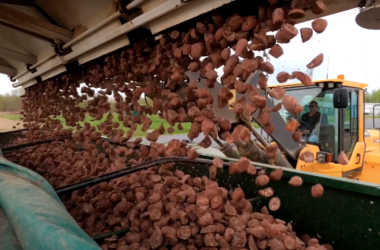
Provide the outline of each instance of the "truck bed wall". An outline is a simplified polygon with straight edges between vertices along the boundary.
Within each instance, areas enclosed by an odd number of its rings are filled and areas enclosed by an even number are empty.
[[[312,237],[320,237],[320,242],[333,245],[335,250],[346,249],[379,249],[380,241],[380,207],[379,186],[372,184],[340,178],[333,178],[326,176],[292,170],[284,169],[284,174],[282,179],[278,182],[271,181],[268,186],[272,187],[275,192],[274,196],[281,198],[281,208],[276,212],[271,212],[274,217],[291,223],[295,232],[300,237],[305,234],[309,234]],[[224,169],[218,172],[217,177],[218,184],[228,189],[240,186],[244,191],[247,199],[256,198],[252,203],[254,211],[258,211],[269,202],[270,198],[259,197],[258,190],[263,189],[255,186],[255,177],[245,173],[229,176],[228,169]],[[186,173],[199,176],[208,175],[208,166],[196,166],[177,164],[175,167],[182,170]],[[324,188],[324,192],[323,196],[317,199],[311,196],[311,187],[319,182]],[[301,187],[293,187],[288,184],[289,179],[294,176],[300,176],[304,182]],[[256,167],[265,166],[268,172],[272,171],[277,168],[266,165],[257,164]],[[213,158],[208,156],[203,158]]]

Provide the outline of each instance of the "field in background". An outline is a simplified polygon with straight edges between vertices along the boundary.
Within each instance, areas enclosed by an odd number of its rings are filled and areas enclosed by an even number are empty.
[[[372,119],[373,117],[373,115],[365,115],[365,119]],[[378,118],[376,119],[380,118],[380,115],[375,115],[374,118]]]
[[[1,112],[0,115],[0,132],[5,132],[14,130],[23,129],[23,124],[21,120],[20,121],[20,117],[23,117],[20,114],[8,113]]]
[[[161,124],[163,124],[165,128],[166,131],[170,126],[167,121],[163,120],[157,115],[147,115],[147,117],[151,119],[152,123],[149,129],[148,130],[158,129]],[[105,121],[107,117],[105,114],[101,120],[95,120],[90,116],[86,116],[84,122],[79,123],[82,127],[85,121],[89,123],[93,126],[96,126]],[[190,131],[191,123],[182,123],[183,130],[179,130],[177,127],[177,123],[174,127],[175,129],[173,133],[174,134],[186,134]],[[121,123],[120,124],[119,129],[123,129],[126,133],[129,129],[129,128],[124,127],[122,123],[118,119],[118,114],[114,112],[113,117],[113,122]],[[141,129],[142,125],[139,125],[137,130],[134,133],[133,137],[139,137],[144,136],[148,133],[141,131]],[[56,119],[60,120],[63,126],[67,127],[65,122],[62,116],[58,116]],[[170,136],[170,134],[166,132],[165,134]]]
[[[21,118],[24,117],[20,114],[4,113],[0,113],[0,117],[5,118],[11,120],[17,121],[21,121]]]
[[[163,124],[166,131],[170,126],[167,121],[163,120],[157,115],[146,116],[153,120],[149,130],[158,129],[161,124]],[[85,116],[85,121],[80,123],[81,126],[83,126],[84,122],[88,122],[93,126],[97,126],[98,125],[106,120],[107,115],[104,115],[101,120],[95,120],[90,116]],[[179,130],[177,127],[177,123],[174,127],[175,129],[172,135],[181,134],[187,134],[191,127],[191,123],[182,123],[183,130]],[[22,115],[18,114],[6,113],[0,113],[0,117],[15,121],[21,121]],[[133,135],[135,137],[141,137],[146,135],[148,133],[141,131],[142,124],[140,125]],[[120,121],[118,121],[118,114],[114,112],[113,117],[113,122],[116,122],[120,123],[120,128],[127,132],[129,128],[124,127]],[[56,119],[60,120],[62,124],[66,128],[68,128],[62,116],[58,116]],[[254,128],[260,128],[259,124],[253,123]],[[171,135],[166,132],[165,135]],[[13,130],[10,127],[9,130]]]
[[[160,119],[158,115],[154,115],[148,116],[150,115],[146,116],[149,117],[152,121],[152,123],[149,129],[149,130],[158,129],[161,124],[163,124],[166,130],[170,127],[170,126],[167,121]],[[91,116],[87,116],[85,117],[85,121],[79,123],[83,126],[84,122],[89,122],[92,126],[96,126],[105,121],[107,116],[105,114],[101,120],[95,120]],[[179,130],[177,127],[177,123],[174,127],[175,129],[173,133],[174,134],[186,134],[190,131],[191,123],[182,123],[183,130]],[[21,121],[22,115],[18,114],[6,113],[0,113],[0,117],[15,121]],[[114,112],[113,117],[113,122],[117,122],[121,124],[119,128],[124,130],[126,132],[130,129],[125,127],[124,127],[120,121],[118,119],[118,114]],[[133,135],[135,137],[139,137],[144,136],[148,133],[141,131],[141,129],[142,125],[140,125]],[[60,120],[62,124],[65,128],[67,128],[66,123],[61,115],[55,118],[59,120]],[[165,133],[166,135],[170,135],[169,133]],[[9,128],[10,131],[13,128]]]

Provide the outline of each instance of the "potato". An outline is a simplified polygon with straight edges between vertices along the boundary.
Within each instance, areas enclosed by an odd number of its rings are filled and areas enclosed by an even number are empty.
[[[207,32],[204,37],[205,41],[207,45],[213,45],[217,42],[216,41],[214,34],[213,34],[209,32]]]
[[[280,208],[281,204],[281,202],[279,198],[275,197],[271,199],[268,206],[271,211],[276,211]]]
[[[295,131],[292,135],[292,137],[294,141],[299,143],[302,135],[302,132],[298,131]]]
[[[290,132],[292,132],[292,133],[296,131],[296,129],[300,126],[299,122],[295,119],[293,118],[289,118],[289,120],[287,124],[286,125],[285,129]]]
[[[238,163],[234,162],[230,162],[229,165],[229,175],[233,175],[239,173],[238,167]],[[233,141],[232,139],[230,143],[234,142]]]
[[[233,98],[233,95],[228,89],[224,88],[220,88],[218,91],[218,97],[221,98],[226,99],[227,101]]]
[[[287,23],[283,25],[281,30],[281,34],[285,39],[290,40],[294,38],[294,37],[298,35],[298,30],[292,25]]]
[[[289,77],[289,74],[286,72],[282,72],[278,73],[278,74],[276,78],[279,83],[283,83],[287,81],[288,81]]]
[[[310,28],[301,28],[300,30],[302,42],[304,43],[311,39],[311,38],[313,34],[313,30]]]
[[[189,70],[193,72],[198,72],[200,68],[200,66],[198,62],[193,61],[193,63],[192,61],[189,65]]]
[[[338,163],[343,165],[347,165],[349,162],[349,160],[347,156],[344,151],[341,151],[339,155],[338,156]]]
[[[233,106],[233,112],[237,114],[238,114],[242,113],[244,109],[244,105],[242,103],[236,102]]]
[[[216,42],[220,43],[222,40],[223,38],[224,40],[223,33],[223,28],[219,28],[216,32],[215,34],[215,38]]]
[[[208,80],[216,80],[218,76],[217,72],[214,70],[210,70],[206,72],[206,76]]]
[[[298,79],[300,81],[306,86],[311,86],[312,82],[311,78],[309,76],[302,72],[298,71],[294,71],[293,73],[292,71],[292,75]]]
[[[211,201],[211,206],[213,209],[217,209],[221,207],[223,205],[223,201],[222,197],[218,196],[215,196]]]
[[[236,188],[232,194],[232,197],[231,197],[234,202],[238,202],[239,201],[245,197],[243,190],[240,188]]]
[[[261,109],[265,107],[266,105],[266,98],[263,96],[255,95],[251,101],[259,108]]]
[[[258,67],[258,64],[256,60],[252,59],[244,59],[241,65],[241,66],[243,70],[248,72],[250,73],[256,71]]]
[[[216,178],[217,171],[215,166],[211,166],[209,170],[209,179],[212,180]]]
[[[236,81],[234,85],[235,90],[239,93],[244,94],[247,92],[247,84],[241,81]]]
[[[311,189],[311,193],[314,198],[318,198],[322,196],[323,194],[324,189],[322,185],[321,184],[318,184],[314,185]]]
[[[209,206],[209,199],[207,197],[203,196],[198,196],[197,195],[196,204],[198,207]]]
[[[274,181],[278,181],[281,180],[283,174],[283,170],[280,168],[278,169],[277,169],[271,172],[269,176],[270,180]]]
[[[207,31],[207,27],[201,22],[197,22],[196,24],[196,28],[197,32],[201,34],[205,34]]]
[[[320,54],[316,57],[308,64],[307,63],[307,68],[312,69],[317,67],[321,65],[323,61],[323,53]]]
[[[220,51],[216,51],[211,55],[211,59],[216,68],[218,68],[224,64],[224,60],[223,59],[221,56],[221,52]]]
[[[260,73],[258,79],[258,84],[260,88],[260,89],[265,90],[267,87],[267,82],[268,80],[266,76],[262,73]]]
[[[226,24],[224,24],[222,28],[223,34],[223,38],[228,42],[234,42],[236,39],[236,32],[231,29],[231,27],[230,27]]]
[[[318,15],[322,14],[326,9],[326,7],[325,3],[321,0],[316,0],[318,1],[313,2],[311,6],[311,10],[313,14]]]
[[[301,19],[305,17],[305,13],[303,9],[300,9],[296,8],[291,10],[288,12],[287,18],[294,19]]]
[[[204,48],[205,50],[203,43],[199,42],[194,44],[193,44],[191,48],[191,57],[195,59],[199,59],[204,53]]]
[[[240,66],[242,65],[236,65],[233,71],[234,78],[235,77],[240,77],[242,76],[244,71],[242,67]]]
[[[274,72],[274,66],[269,62],[265,62],[260,64],[260,69],[269,74],[273,74]]]
[[[285,12],[283,8],[277,8],[273,11],[272,15],[272,19],[273,25],[280,27],[279,26],[284,22],[285,18]]]
[[[317,33],[319,33],[317,34],[323,33],[326,28],[328,24],[326,20],[324,19],[317,19],[312,22],[312,29]]]
[[[265,34],[255,33],[254,34],[254,42],[255,40],[259,42],[257,43],[262,45],[264,49],[268,48],[268,43],[267,36]]]
[[[221,56],[223,60],[227,61],[230,57],[230,52],[231,52],[230,48],[226,48],[221,52]]]
[[[269,177],[266,175],[259,175],[258,177],[257,175],[255,182],[257,186],[266,186],[269,182]]]
[[[276,58],[278,58],[283,55],[283,50],[281,46],[277,44],[276,44],[269,50],[269,54]]]
[[[274,192],[272,188],[269,187],[258,191],[259,195],[260,195],[264,197],[268,198],[272,196],[273,196]]]
[[[292,186],[298,187],[302,185],[303,182],[301,177],[297,176],[295,176],[291,178],[288,183]]]
[[[274,89],[270,89],[268,92],[271,97],[277,100],[281,100],[285,95],[286,93],[284,89],[280,87],[275,87]]]
[[[216,25],[221,26],[224,24],[224,19],[221,14],[217,12],[213,12],[211,15],[212,20],[213,20]]]
[[[306,162],[307,163],[312,163],[315,159],[314,154],[312,152],[308,151],[306,151],[302,152],[299,156],[299,159]]]
[[[282,107],[282,102],[281,102],[277,104],[273,107],[272,112],[276,112],[280,110]]]
[[[255,105],[251,103],[245,103],[244,106],[243,115],[244,113],[245,117],[249,117],[250,116],[254,113],[255,113],[257,109],[256,105]]]
[[[245,39],[240,39],[236,45],[235,52],[236,55],[240,57],[241,57],[245,54],[244,53],[247,49],[248,41]]]
[[[213,223],[213,218],[211,214],[209,213],[207,213],[205,214],[199,218],[198,223],[199,225],[203,226],[212,225]]]
[[[189,226],[182,226],[177,229],[177,236],[179,239],[186,240],[189,238],[190,238],[191,234],[191,227]]]
[[[221,130],[224,131],[229,131],[231,128],[231,122],[227,119],[225,119],[221,121],[219,125]]]
[[[241,28],[243,32],[244,31],[248,31],[256,27],[256,26],[258,22],[257,17],[255,16],[246,16]]]
[[[234,55],[229,58],[228,59],[225,64],[224,70],[224,74],[227,75],[232,73],[236,65],[239,63],[239,59],[237,55]]]
[[[230,27],[232,31],[238,31],[241,27],[245,19],[244,18],[244,17],[238,15],[234,15],[234,16],[230,18],[227,22],[228,26]]]
[[[283,97],[283,102],[282,102],[284,107],[288,112],[292,113],[296,107],[298,103],[296,98],[295,98],[292,96],[287,96]]]

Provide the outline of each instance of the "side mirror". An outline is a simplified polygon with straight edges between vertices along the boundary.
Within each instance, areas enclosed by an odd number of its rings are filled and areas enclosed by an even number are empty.
[[[348,102],[349,96],[348,91],[347,89],[339,88],[340,89],[335,89],[333,93],[333,102],[334,108],[338,108],[343,109],[348,107]]]

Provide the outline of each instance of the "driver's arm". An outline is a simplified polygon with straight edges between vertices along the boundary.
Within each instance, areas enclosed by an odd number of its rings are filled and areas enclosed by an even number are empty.
[[[311,132],[310,129],[306,126],[305,125],[306,123],[304,118],[307,113],[306,113],[302,114],[302,115],[299,121],[300,125],[299,130],[305,135],[309,134]]]

